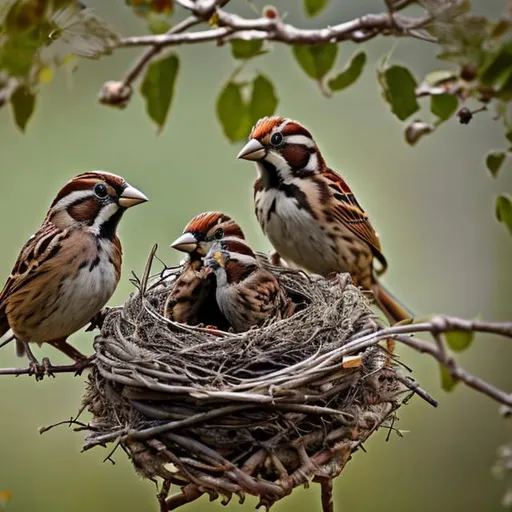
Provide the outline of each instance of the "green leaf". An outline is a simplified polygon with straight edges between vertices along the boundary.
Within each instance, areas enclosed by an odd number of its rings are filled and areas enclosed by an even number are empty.
[[[10,101],[13,112],[15,122],[22,132],[25,131],[27,124],[35,109],[35,96],[28,87],[22,85],[17,88],[10,97]]]
[[[505,135],[506,139],[511,143],[512,143],[512,130],[510,131],[508,131]]]
[[[457,76],[454,72],[446,70],[438,70],[429,73],[426,75],[424,81],[431,86],[435,86],[446,82],[456,80]]]
[[[308,16],[313,17],[319,14],[326,7],[330,0],[304,0],[304,5],[306,12]]]
[[[158,132],[161,131],[166,120],[171,104],[174,92],[175,84],[179,68],[179,60],[177,56],[173,54],[163,59],[153,62],[149,67],[142,83],[140,91],[146,102],[146,109],[150,118],[158,125]]]
[[[506,226],[512,236],[512,202],[509,196],[501,195],[497,198],[496,205],[496,216],[498,221],[506,225]]]
[[[337,55],[338,47],[337,43],[323,43],[325,44],[309,45],[297,45],[293,46],[293,53],[298,63],[308,76],[316,80],[320,80],[330,71],[334,64]]]
[[[278,99],[273,85],[268,78],[260,74],[254,80],[251,100],[249,106],[249,114],[251,122],[251,126],[255,124],[260,118],[273,115],[275,113],[278,103]]]
[[[125,4],[133,9],[134,13],[138,16],[144,18],[148,17],[152,14],[157,14],[161,15],[170,16],[173,14],[174,6],[174,0],[125,0]]]
[[[231,41],[231,48],[232,54],[235,59],[243,60],[247,60],[262,54],[263,39],[255,40],[251,40],[235,39]]]
[[[335,77],[328,82],[329,88],[333,91],[340,91],[350,86],[355,83],[362,73],[367,59],[366,52],[360,52],[354,55],[353,55],[347,66]]]
[[[512,67],[511,67],[509,72],[502,83],[500,88],[499,89],[499,98],[508,101],[512,100]]]
[[[461,2],[451,2],[456,9],[445,8],[447,2],[437,2],[443,11],[435,14],[435,19],[427,27],[428,32],[435,37],[443,50],[438,59],[451,60],[463,66],[470,65],[480,67],[485,57],[485,43],[491,32],[492,26],[486,17],[466,15],[467,9],[471,10],[470,2],[466,2],[461,10],[457,5]]]
[[[503,18],[499,20],[498,20],[494,26],[493,25],[492,31],[490,37],[492,39],[498,39],[500,38],[508,32],[512,28],[512,24],[511,21]]]
[[[242,85],[234,82],[228,82],[221,92],[217,99],[216,110],[217,116],[221,124],[224,133],[231,142],[236,142],[245,139],[251,126],[247,109],[247,105],[243,102],[241,90]]]
[[[497,85],[499,86],[504,83],[512,71],[512,42],[507,42],[496,53],[486,60],[486,62],[479,74],[480,81],[483,85],[490,86]]]
[[[506,154],[502,151],[492,151],[487,154],[486,159],[486,165],[492,176],[495,177],[497,176],[500,169],[506,158]]]
[[[454,390],[459,380],[453,377],[448,369],[443,364],[439,364],[441,380],[441,386],[444,391],[450,392]]]
[[[392,111],[402,122],[420,109],[419,105],[417,101],[415,91],[417,83],[413,75],[407,68],[398,65],[394,65],[386,69],[378,71],[379,82],[381,83],[385,99],[391,106]]]
[[[474,338],[474,332],[468,331],[459,331],[455,330],[453,331],[446,331],[445,336],[446,342],[451,349],[456,352],[461,352],[467,349],[471,344]]]
[[[171,25],[165,18],[160,15],[155,14],[151,12],[146,18],[148,28],[152,34],[161,34],[165,33],[171,29]]]
[[[433,114],[438,117],[440,121],[445,121],[451,117],[456,111],[458,106],[458,101],[457,97],[453,95],[448,93],[431,95],[430,109]]]

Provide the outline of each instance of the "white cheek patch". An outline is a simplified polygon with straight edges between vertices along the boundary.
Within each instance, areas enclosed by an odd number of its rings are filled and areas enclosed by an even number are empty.
[[[65,210],[69,206],[76,202],[91,196],[94,194],[89,190],[82,190],[80,191],[75,191],[67,195],[60,200],[52,209],[54,211],[61,210]]]
[[[266,161],[273,165],[279,173],[282,179],[284,179],[293,177],[290,166],[284,157],[279,153],[273,151],[269,151],[266,157]]]
[[[318,157],[316,153],[312,153],[307,164],[304,168],[304,170],[311,171],[317,171],[319,170]]]
[[[90,228],[90,231],[94,233],[95,235],[99,235],[100,230],[102,225],[106,222],[118,211],[119,207],[116,203],[109,203],[109,204],[101,208],[93,224]]]
[[[284,141],[288,144],[296,144],[303,145],[309,148],[314,147],[315,145],[314,141],[310,138],[304,135],[292,135],[285,137]]]

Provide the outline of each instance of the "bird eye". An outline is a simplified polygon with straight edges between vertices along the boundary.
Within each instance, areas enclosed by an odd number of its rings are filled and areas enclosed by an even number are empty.
[[[214,233],[214,239],[217,240],[221,240],[224,236],[224,231],[222,228],[218,228]]]
[[[270,141],[273,146],[277,146],[281,145],[283,141],[283,137],[282,133],[278,132],[275,132],[271,137]]]
[[[94,188],[94,192],[97,197],[100,198],[104,198],[106,197],[108,193],[107,188],[104,183],[97,183]]]

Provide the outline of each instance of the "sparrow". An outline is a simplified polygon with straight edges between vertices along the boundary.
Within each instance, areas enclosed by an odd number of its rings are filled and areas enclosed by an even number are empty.
[[[286,295],[275,275],[260,265],[252,249],[241,240],[223,239],[214,242],[205,260],[205,266],[212,269],[215,273],[216,279],[216,289],[215,293],[217,304],[235,332],[244,332],[254,326],[260,326],[273,317],[278,320],[289,316],[293,313],[294,305]]]
[[[206,325],[214,325],[220,328],[229,328],[218,307],[215,298],[215,276],[211,269],[204,266],[203,261],[214,241],[224,238],[230,240],[245,239],[244,233],[238,224],[227,215],[220,212],[204,212],[194,217],[185,227],[182,235],[171,244],[174,249],[184,252],[188,255],[183,271],[176,281],[164,307],[164,316],[177,322],[195,325],[202,323]]]
[[[35,372],[40,369],[28,343],[48,344],[56,348],[75,361],[78,369],[88,358],[66,341],[69,336],[89,323],[100,311],[113,294],[120,279],[122,256],[121,244],[116,234],[117,225],[126,209],[147,201],[147,197],[120,177],[103,171],[94,171],[80,174],[67,183],[58,193],[53,201],[41,227],[22,248],[11,274],[0,293],[0,337],[11,329],[16,341],[18,356],[26,353]]]
[[[254,185],[255,213],[262,229],[281,258],[311,272],[326,277],[333,273],[350,272],[354,285],[373,291],[377,304],[391,323],[409,319],[413,315],[403,306],[383,287],[377,278],[387,269],[387,261],[382,253],[379,238],[368,217],[344,179],[328,167],[311,133],[298,122],[278,116],[261,118],[253,128],[247,143],[239,153],[238,158],[256,162],[258,177]],[[382,267],[377,270],[373,267],[376,259]]]

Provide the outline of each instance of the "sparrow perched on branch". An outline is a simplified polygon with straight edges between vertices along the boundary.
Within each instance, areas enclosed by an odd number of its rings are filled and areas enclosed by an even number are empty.
[[[229,328],[221,314],[215,299],[215,278],[214,273],[203,265],[203,259],[207,254],[214,241],[222,238],[244,240],[245,236],[239,225],[228,216],[220,212],[204,212],[193,218],[185,227],[182,235],[172,243],[171,247],[188,254],[188,259],[185,264],[184,270],[177,280],[166,302],[163,315],[177,322],[195,325],[202,323],[209,325],[215,325],[220,328]]]
[[[254,326],[259,326],[271,318],[281,319],[290,316],[293,312],[293,304],[286,295],[278,280],[274,275],[259,264],[254,253],[249,246],[240,240],[221,239],[213,244],[205,260],[205,266],[214,270],[216,277],[216,299],[220,309],[231,325],[235,332],[243,332]]]
[[[255,213],[264,232],[280,256],[309,271],[324,276],[334,273],[349,272],[355,285],[373,291],[378,304],[390,322],[397,322],[413,316],[379,283],[377,277],[387,269],[387,262],[381,251],[380,241],[366,214],[343,178],[328,167],[310,132],[298,122],[275,116],[260,119],[252,130],[249,141],[239,153],[238,158],[255,161],[259,175],[254,185]],[[382,265],[377,272],[373,266],[374,258]]]
[[[18,356],[27,353],[34,371],[40,368],[28,345],[32,342],[47,343],[58,349],[75,361],[78,369],[88,358],[66,342],[67,338],[90,322],[100,311],[113,294],[120,278],[122,255],[121,244],[116,234],[117,225],[126,209],[149,200],[144,195],[120,177],[100,170],[80,174],[66,184],[56,196],[41,227],[27,242],[21,251],[10,276],[0,294],[0,337],[11,329],[16,340]]]

